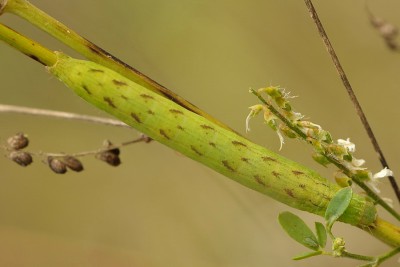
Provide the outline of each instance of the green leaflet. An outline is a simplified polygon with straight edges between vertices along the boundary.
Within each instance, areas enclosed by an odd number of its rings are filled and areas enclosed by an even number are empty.
[[[348,207],[350,203],[353,193],[351,187],[346,187],[341,189],[334,195],[334,196],[330,202],[325,213],[325,218],[328,232],[331,232],[331,229],[336,220],[343,214]]]
[[[290,212],[281,212],[278,218],[282,228],[286,231],[288,235],[302,245],[315,251],[319,250],[320,246],[319,242],[315,235],[312,231],[305,223],[305,222],[296,215]]]
[[[59,53],[59,61],[48,70],[56,76],[76,93],[88,102],[109,113],[152,138],[238,182],[245,186],[267,195],[279,201],[295,208],[323,216],[329,202],[339,187],[327,181],[311,170],[253,143],[232,131],[223,128],[204,118],[184,108],[170,100],[155,93],[115,72],[93,62],[73,59]],[[360,226],[370,225],[375,221],[376,211],[374,205],[358,195],[354,195],[348,208],[340,219],[344,222]]]

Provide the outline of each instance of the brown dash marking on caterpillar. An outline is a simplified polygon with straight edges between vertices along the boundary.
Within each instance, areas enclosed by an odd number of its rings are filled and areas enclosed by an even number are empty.
[[[279,179],[280,177],[280,173],[276,172],[277,171],[272,171],[272,175]]]
[[[182,131],[184,131],[184,128],[182,126],[178,125],[177,128]]]
[[[185,114],[181,111],[176,109],[170,109],[169,111],[174,114],[183,115]]]
[[[277,160],[271,157],[265,156],[262,157],[263,161],[271,161],[276,162]]]
[[[195,146],[191,145],[190,147],[192,151],[194,151],[197,155],[202,156],[204,155],[199,151],[197,149]]]
[[[117,86],[125,86],[128,84],[125,82],[114,79],[111,81]]]
[[[235,169],[231,166],[230,166],[228,161],[224,160],[222,162],[224,166],[224,167],[233,172],[235,172]]]
[[[325,194],[322,194],[322,197],[327,200],[329,201],[332,199],[330,197]]]
[[[116,107],[111,98],[109,97],[103,97],[104,100],[110,107],[115,108],[116,108]]]
[[[292,173],[297,176],[300,175],[305,174],[303,172],[294,170],[293,169]]]
[[[239,141],[234,140],[233,142],[232,140],[232,144],[236,146],[240,146],[247,147],[247,145]]]
[[[83,84],[82,87],[87,93],[87,94],[91,95],[92,94],[88,87],[87,86]]]
[[[216,130],[211,126],[207,125],[203,124],[204,125],[200,125],[200,127],[206,130]]]
[[[151,110],[148,110],[147,113],[151,115],[152,115],[156,114]]]
[[[149,99],[153,100],[155,98],[153,96],[145,94],[140,94],[141,97],[145,99]]]
[[[104,70],[91,68],[90,70],[89,68],[89,72],[95,72],[100,73],[104,73]]]
[[[159,131],[162,136],[169,140],[170,140],[170,138],[163,129],[160,129]]]
[[[318,203],[314,203],[311,199],[310,202],[313,206],[320,207]]]
[[[209,142],[209,145],[215,148],[216,146],[216,144],[212,142]]]
[[[244,162],[249,163],[249,159],[244,157],[243,157],[240,159]]]
[[[305,189],[306,187],[306,185],[304,184],[299,184],[299,186],[300,188]]]
[[[136,119],[134,120],[138,123],[141,123],[141,121],[138,115],[132,112],[130,113],[132,114],[130,114],[133,119]]]
[[[257,182],[258,183],[264,186],[266,186],[265,182],[263,181],[259,175],[255,175],[253,176]]]
[[[128,96],[127,98],[126,96],[122,94],[121,97],[122,99],[127,100],[128,100]]]
[[[293,190],[286,188],[283,190],[287,193],[286,194],[293,198],[295,198],[294,193],[293,195]]]

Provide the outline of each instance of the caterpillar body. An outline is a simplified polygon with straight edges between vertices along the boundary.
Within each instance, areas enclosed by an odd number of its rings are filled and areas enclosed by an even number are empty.
[[[295,208],[323,216],[330,200],[339,189],[337,185],[331,183],[315,172],[251,142],[245,138],[202,117],[128,79],[121,75],[101,65],[88,61],[74,59],[58,52],[58,59],[56,64],[48,68],[49,72],[57,77],[83,99],[112,115],[155,140],[172,148],[187,156],[248,187]],[[373,224],[376,218],[376,209],[372,202],[354,193],[349,207],[339,220],[361,227],[369,226]]]

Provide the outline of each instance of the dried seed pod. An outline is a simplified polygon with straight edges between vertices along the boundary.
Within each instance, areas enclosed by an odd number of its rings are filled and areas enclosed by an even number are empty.
[[[144,134],[141,134],[141,137],[145,143],[150,143],[153,139],[150,137]]]
[[[7,143],[8,147],[14,150],[19,150],[24,148],[28,146],[29,142],[29,140],[25,134],[23,133],[18,133],[13,136],[12,136],[7,139]]]
[[[32,156],[28,152],[20,151],[13,151],[9,153],[8,157],[15,162],[21,166],[25,167],[29,165],[33,162]]]
[[[105,151],[100,153],[96,155],[97,158],[107,163],[112,166],[117,166],[121,164],[120,158],[119,158],[118,154],[113,153],[111,149],[110,151]]]
[[[67,172],[67,165],[61,160],[57,158],[52,157],[48,157],[48,163],[51,170],[58,174],[63,174]]]
[[[108,151],[117,156],[120,154],[120,149],[118,148],[114,148],[109,150]],[[103,142],[103,146],[107,148],[111,147],[114,145],[110,142],[112,141],[107,140],[104,140]]]
[[[67,156],[63,158],[64,162],[67,166],[69,168],[74,171],[79,172],[83,170],[84,169],[82,163],[76,158],[71,156]]]

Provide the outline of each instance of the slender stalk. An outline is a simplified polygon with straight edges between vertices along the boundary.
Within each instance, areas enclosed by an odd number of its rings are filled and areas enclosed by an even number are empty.
[[[23,36],[18,33],[10,28],[0,23],[0,39],[21,52],[33,59],[46,66],[54,65],[57,59],[56,55],[50,50],[44,47],[38,43]]]
[[[382,166],[390,169],[388,164],[381,149],[377,140],[367,119],[363,110],[355,94],[344,70],[327,35],[315,9],[313,5],[311,0],[305,0],[306,5],[312,18],[325,45],[327,50],[331,57],[335,67],[345,87],[350,99],[351,100],[362,123],[378,156]],[[389,180],[399,202],[400,202],[400,190],[394,177],[389,175]]]
[[[90,60],[100,64],[119,73],[131,80],[149,89],[150,90],[171,100],[188,110],[202,116],[224,128],[232,130],[224,124],[178,95],[158,83],[136,69],[123,62],[96,45],[84,38],[74,31],[25,0],[9,0],[3,3],[3,12],[7,12],[12,13],[25,19],[36,26],[70,47]],[[0,15],[2,7],[0,5]]]
[[[118,120],[107,118],[92,116],[73,113],[42,109],[23,107],[19,106],[9,105],[0,104],[0,113],[13,113],[29,115],[40,116],[59,118],[71,120],[79,120],[88,122],[114,126],[121,127],[132,128],[124,123]]]

